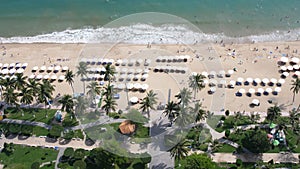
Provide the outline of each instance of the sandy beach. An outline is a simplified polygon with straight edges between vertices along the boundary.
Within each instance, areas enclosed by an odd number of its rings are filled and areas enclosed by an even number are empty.
[[[33,66],[68,66],[74,73],[79,62],[82,58],[89,59],[96,58],[124,59],[150,59],[151,63],[147,66],[142,65],[124,66],[115,66],[119,72],[124,68],[129,69],[149,69],[149,77],[144,81],[130,81],[126,83],[135,83],[146,84],[158,94],[159,102],[163,104],[167,103],[169,90],[171,91],[171,100],[175,100],[174,96],[178,93],[181,88],[188,87],[188,78],[192,72],[202,73],[204,71],[209,72],[214,71],[217,73],[221,70],[227,71],[233,69],[237,70],[229,77],[214,77],[215,81],[219,82],[224,79],[227,84],[232,80],[236,80],[240,77],[245,79],[250,78],[274,78],[278,80],[281,79],[281,75],[279,66],[277,62],[283,55],[289,58],[294,57],[300,58],[297,50],[300,46],[300,42],[267,42],[263,43],[237,44],[219,44],[221,43],[209,44],[179,45],[165,45],[154,44],[150,45],[118,44],[0,44],[0,63],[29,63],[24,73],[27,77],[31,75]],[[198,93],[195,100],[200,101],[206,110],[216,111],[220,111],[228,109],[231,111],[264,112],[273,104],[268,103],[268,100],[283,106],[283,111],[288,111],[300,104],[300,97],[296,95],[294,104],[292,100],[293,93],[290,90],[293,77],[291,72],[281,87],[281,91],[276,95],[273,94],[257,96],[253,94],[249,97],[244,94],[240,97],[236,96],[237,91],[242,88],[247,92],[250,88],[254,88],[256,92],[258,88],[271,88],[273,91],[276,85],[271,86],[251,85],[253,84],[237,86],[230,88],[224,86],[220,87],[216,86],[216,92],[212,94],[208,93],[209,89],[208,85]],[[120,109],[126,109],[128,105],[128,98],[135,96],[139,98],[143,98],[145,93],[122,90],[118,92],[121,98],[117,100]],[[190,59],[186,62],[175,63],[171,62],[156,62],[157,56],[178,56],[181,55],[189,55]],[[156,73],[153,71],[156,66],[168,66],[181,67],[187,70],[185,73]],[[59,94],[72,93],[71,87],[65,82],[60,82],[55,81],[56,90],[53,96]],[[76,77],[74,85],[75,93],[83,93],[83,84],[78,76]],[[259,106],[251,107],[249,105],[253,99],[257,99],[261,102]],[[48,72],[50,76],[56,74],[57,76],[64,75],[60,70],[58,73]],[[119,81],[117,77],[115,84],[125,83],[124,81]],[[46,71],[42,73],[37,72],[35,74],[47,75]],[[94,65],[90,67],[98,67]]]

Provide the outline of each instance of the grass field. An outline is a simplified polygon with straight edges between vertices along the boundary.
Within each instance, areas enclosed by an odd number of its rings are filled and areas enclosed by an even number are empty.
[[[27,108],[20,108],[22,109],[18,111],[16,108],[8,108],[6,109],[5,110],[5,114],[7,118],[12,119],[25,120],[29,121],[42,122],[47,124],[51,124],[53,118],[57,110],[51,109],[45,109]],[[35,114],[35,118],[34,116]]]
[[[14,149],[13,153],[8,156],[8,155],[3,152],[1,153],[0,154],[1,163],[7,166],[7,168],[30,169],[32,164],[32,163],[37,162],[42,163],[51,161],[56,160],[56,159],[58,152],[57,150],[47,148],[33,147],[18,145],[14,145]],[[44,169],[51,168],[46,166],[45,165]]]

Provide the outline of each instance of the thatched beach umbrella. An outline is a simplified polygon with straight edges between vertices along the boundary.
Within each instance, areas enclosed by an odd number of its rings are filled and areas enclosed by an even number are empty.
[[[264,90],[268,93],[271,93],[273,90],[270,88],[266,88],[266,90]]]
[[[17,70],[13,68],[9,70],[9,74],[14,74],[16,71]]]
[[[251,88],[247,91],[251,94],[255,93],[255,89],[253,88]]]
[[[9,66],[9,68],[14,68],[16,64],[17,63],[11,63]]]
[[[279,87],[275,87],[274,91],[278,93],[281,92],[281,88]]]
[[[283,79],[279,79],[278,82],[280,84],[284,84],[285,82],[285,80]]]
[[[5,75],[9,73],[9,70],[7,69],[3,69],[2,68],[1,73]]]
[[[147,74],[151,71],[149,69],[144,69],[142,74]]]
[[[277,79],[273,78],[271,78],[270,81],[271,83],[276,84],[277,83]]]
[[[140,69],[136,69],[135,72],[135,74],[139,74],[142,73],[143,70],[139,68]]]
[[[32,71],[36,71],[40,68],[38,66],[34,66],[32,69]]]
[[[270,82],[268,78],[264,78],[263,80],[262,78],[262,83],[267,84]]]
[[[126,88],[124,87],[126,87],[124,83],[121,83],[117,85],[117,88],[121,90],[124,89]]]
[[[260,105],[260,101],[257,99],[253,99],[252,102],[253,105],[258,106]]]
[[[44,75],[43,79],[48,80],[50,76],[47,74],[45,75]]]
[[[35,77],[35,76],[36,75],[32,74],[27,78],[32,79],[36,78]]]
[[[121,59],[117,59],[117,61],[115,63],[116,66],[120,66],[122,64],[122,60]]]
[[[282,66],[279,68],[283,71],[286,71],[287,69],[287,67],[286,66]]]
[[[289,73],[288,72],[284,72],[283,71],[282,76],[287,77],[289,76]]]
[[[217,90],[216,89],[215,87],[210,87],[210,92],[213,93]]]
[[[230,69],[230,71],[229,69],[227,73],[230,75],[232,75],[234,72],[234,70]]]
[[[49,66],[47,69],[47,71],[50,71],[48,72],[53,71],[54,67],[53,66]]]
[[[127,83],[126,86],[127,89],[131,90],[133,88],[133,84],[131,83]]]
[[[252,83],[253,82],[253,78],[248,77],[246,80],[248,83]]]
[[[149,87],[149,85],[147,84],[142,84],[141,87],[142,90],[147,90]]]
[[[57,78],[57,76],[56,75],[52,75],[51,78],[51,80],[56,80]]]
[[[293,57],[291,60],[291,62],[295,63],[295,64],[299,63],[300,59],[296,57]]]
[[[44,65],[40,67],[41,72],[42,71],[45,71],[46,69],[46,65],[45,67]]]
[[[206,77],[208,77],[208,72],[204,71],[200,74]]]
[[[28,63],[23,63],[21,67],[25,69],[28,65]]]
[[[297,70],[299,70],[299,65],[293,65],[293,69],[296,71]]]
[[[287,65],[287,70],[292,71],[293,70],[293,66],[289,65],[288,67]]]
[[[120,132],[123,134],[130,134],[134,132],[135,130],[135,124],[131,123],[131,121],[130,120],[126,120],[122,122],[119,126]],[[130,102],[135,103],[137,103],[138,100],[135,99],[138,97],[132,97],[130,100]]]
[[[62,71],[67,71],[69,69],[68,66],[63,66],[62,69]]]
[[[261,94],[264,93],[264,89],[262,88],[258,88],[257,91],[257,93]]]
[[[65,77],[64,75],[60,75],[59,78],[60,81],[62,81],[66,78]]]
[[[128,60],[127,59],[123,59],[121,64],[122,66],[126,66],[128,64]]]
[[[132,78],[133,80],[134,75],[133,74],[129,74],[129,76],[128,74],[126,79],[127,81],[131,81]]]
[[[149,75],[147,74],[143,74],[141,78],[141,80],[146,80],[147,79]]]
[[[18,63],[15,65],[15,69],[16,67],[17,69],[21,67],[22,67],[22,63]]]
[[[19,68],[16,72],[16,73],[20,74],[24,72],[25,70],[23,68]]]
[[[151,62],[151,59],[146,59],[144,63],[144,66],[149,66]]]
[[[283,57],[283,55],[280,59],[281,62],[286,63],[290,60],[286,57]]]
[[[246,92],[245,89],[241,88],[242,89],[238,89],[240,90],[237,92],[242,94]]]
[[[139,74],[135,75],[134,74],[133,80],[139,80],[141,77],[141,75]]]
[[[6,62],[5,65],[4,63],[2,67],[4,68],[8,68],[9,66],[8,62],[7,64]]]
[[[39,80],[43,78],[43,75],[40,74],[36,76],[35,79]]]

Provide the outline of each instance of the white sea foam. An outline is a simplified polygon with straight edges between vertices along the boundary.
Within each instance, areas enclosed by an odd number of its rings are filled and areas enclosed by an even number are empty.
[[[116,28],[106,28],[102,27],[98,28],[90,28],[67,30],[64,31],[27,37],[11,37],[7,38],[3,37],[0,37],[0,42],[3,43],[102,43],[100,42],[109,43],[114,43],[118,42],[138,44],[156,43],[173,44],[180,43],[191,44],[205,42],[218,42],[222,40],[226,42],[235,42],[239,43],[248,42],[279,41],[295,41],[300,39],[300,30],[291,30],[290,32],[284,31],[277,31],[266,34],[241,37],[235,38],[226,36],[222,33],[216,34],[206,34],[199,31],[193,31],[184,26],[180,25],[179,26],[169,25],[155,26],[143,24],[136,24],[136,25],[120,27]]]

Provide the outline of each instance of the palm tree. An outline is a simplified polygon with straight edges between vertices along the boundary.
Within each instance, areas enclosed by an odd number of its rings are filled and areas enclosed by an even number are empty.
[[[192,110],[197,110],[192,112],[197,114],[196,115],[195,121],[196,123],[202,120],[204,120],[208,117],[207,115],[207,111],[206,111],[201,108],[202,106],[202,104],[196,103],[195,106],[196,107]],[[198,107],[200,108],[197,108]]]
[[[78,116],[78,114],[80,115],[84,114],[86,109],[88,108],[88,103],[89,103],[87,99],[83,96],[80,96],[76,98],[75,103],[75,111]]]
[[[33,102],[34,97],[33,96],[33,90],[30,88],[25,88],[25,87],[21,89],[19,96],[21,97],[20,102],[24,104],[29,105]]]
[[[27,86],[28,84],[28,89],[29,87],[32,91],[33,97],[37,98],[36,99],[37,100],[39,99],[37,97],[40,89],[39,86],[40,86],[40,82],[39,84],[36,80],[32,79],[29,79]]]
[[[61,104],[62,104],[61,110],[63,111],[67,111],[65,112],[73,114],[74,112],[74,102],[72,96],[68,94],[64,95],[63,96],[58,102]]]
[[[176,103],[172,101],[167,104],[163,113],[166,115],[164,116],[168,116],[168,118],[171,124],[172,126],[172,124],[174,121],[174,120],[178,114],[179,108],[178,104],[176,104]]]
[[[16,74],[15,86],[17,90],[20,90],[26,86],[27,82],[26,83],[27,76],[23,76],[22,72],[21,74]]]
[[[294,91],[293,92],[293,103],[295,99],[295,95],[299,93],[300,87],[300,80],[298,77],[297,79],[292,81],[292,83],[293,81],[292,86],[290,90]]]
[[[79,62],[79,65],[77,67],[77,73],[76,71],[77,76],[80,76],[82,78],[87,76],[87,71],[88,67],[86,63],[84,62]],[[83,83],[84,87],[83,85],[84,89],[84,94],[85,92],[85,82],[83,79]]]
[[[193,89],[194,93],[194,100],[196,97],[197,92],[204,88],[205,87],[203,83],[203,79],[206,77],[200,74],[195,74],[197,75],[193,75],[189,77],[189,87],[191,87]]]
[[[95,96],[100,94],[101,93],[101,89],[100,85],[96,82],[91,82],[87,87],[87,89],[89,89],[87,93],[90,97],[94,98]]]
[[[67,83],[71,86],[73,94],[74,94],[74,87],[73,86],[75,74],[74,75],[73,71],[69,70],[67,70],[65,74],[65,79]]]
[[[156,96],[157,94],[153,92],[155,91],[151,90],[148,92],[147,93],[147,94],[145,98],[144,97],[141,103],[140,102],[141,106],[140,109],[144,112],[146,112],[148,116],[149,119],[150,117],[150,109],[155,110],[154,105],[157,104],[157,96]]]
[[[272,106],[274,107],[269,107],[267,110],[267,115],[266,119],[271,121],[272,122],[278,118],[281,114],[280,112],[281,112],[280,106],[279,108],[277,105]]]
[[[259,120],[260,119],[260,115],[259,114],[255,114],[252,112],[251,111],[250,117],[250,121],[253,123],[257,123]]]
[[[4,100],[7,104],[12,105],[16,105],[18,100],[17,95],[14,91],[14,89],[10,87],[8,87],[4,92],[3,94]]]
[[[180,105],[180,108],[182,108],[186,106],[190,103],[192,97],[191,96],[192,93],[191,92],[188,88],[182,88],[184,89],[180,90],[179,94],[178,94],[174,97],[177,97],[179,100],[178,104]]]
[[[299,122],[300,115],[299,111],[299,107],[298,110],[294,109],[290,111],[289,112],[289,116],[290,122],[292,126],[293,131],[295,131],[295,128],[296,130],[298,123],[296,122]]]
[[[211,143],[210,148],[211,153],[213,153],[219,150],[219,148],[223,147],[222,146],[219,142],[218,140],[215,140]]]
[[[103,101],[104,101],[104,105],[102,106],[102,110],[103,108],[106,112],[106,114],[110,113],[112,111],[110,110],[116,111],[116,108],[117,104],[115,100],[112,96],[108,96],[110,97],[105,97]]]
[[[188,141],[189,140],[183,139],[180,141],[174,146],[169,150],[168,150],[170,153],[172,158],[175,158],[177,160],[183,159],[188,153],[189,150],[188,147],[190,144]]]
[[[52,99],[52,95],[55,89],[54,87],[56,87],[49,82],[50,81],[45,80],[44,79],[42,84],[39,84],[38,102],[39,101],[41,103],[45,103],[45,108],[46,106],[49,102],[50,99]]]
[[[112,82],[111,81],[114,76],[115,72],[115,70],[113,66],[110,65],[112,64],[107,64],[105,67],[106,70],[104,76],[105,74],[104,79],[106,81]]]

